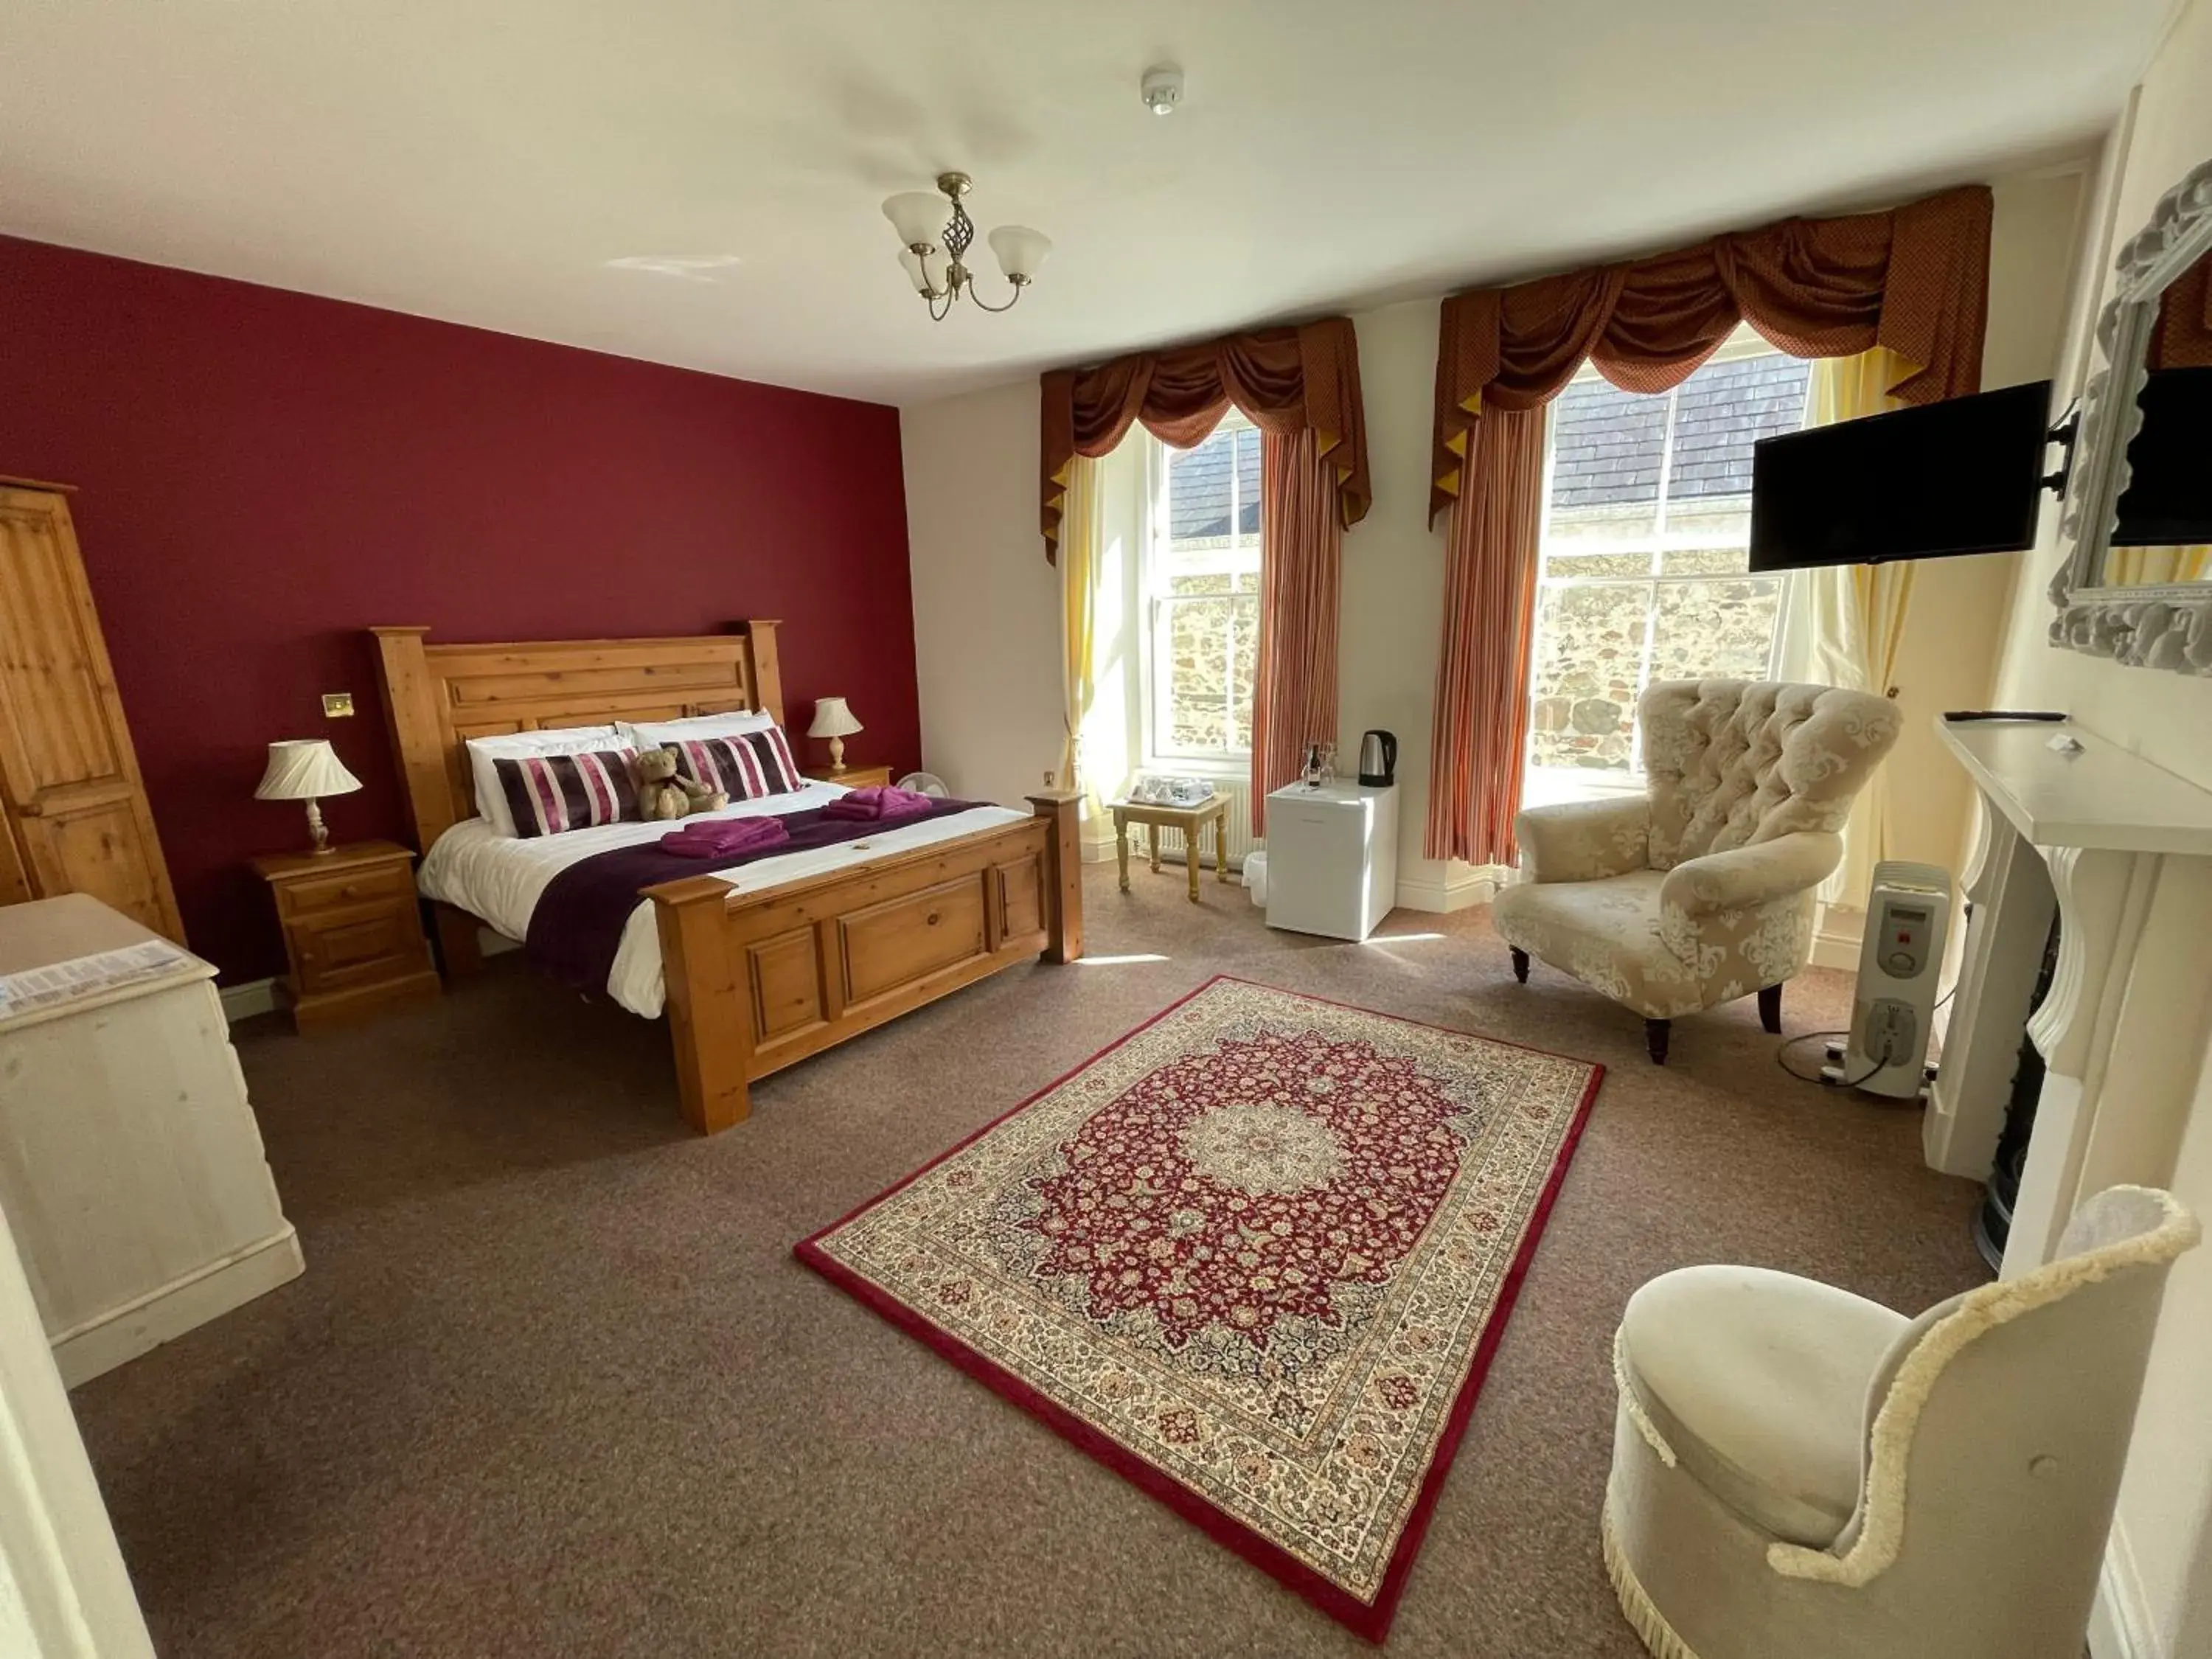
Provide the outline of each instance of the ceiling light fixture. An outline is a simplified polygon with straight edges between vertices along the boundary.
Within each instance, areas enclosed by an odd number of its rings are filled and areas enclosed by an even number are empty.
[[[882,206],[903,245],[898,258],[918,294],[924,297],[933,321],[944,319],[963,294],[981,310],[995,313],[1012,308],[1052,248],[1052,242],[1040,232],[1020,226],[1001,226],[990,232],[987,239],[1013,293],[1005,304],[993,306],[982,301],[975,285],[975,274],[962,263],[976,230],[961,200],[973,185],[968,174],[950,171],[936,179],[938,195],[917,191],[892,196]],[[941,289],[927,262],[941,254],[946,259]]]

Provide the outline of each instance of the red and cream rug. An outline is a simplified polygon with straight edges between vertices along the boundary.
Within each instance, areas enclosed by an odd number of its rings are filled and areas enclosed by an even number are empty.
[[[799,1258],[1370,1639],[1382,1640],[1447,1468],[1602,1073],[1598,1066],[1222,977],[1211,982],[859,1211],[796,1247]]]

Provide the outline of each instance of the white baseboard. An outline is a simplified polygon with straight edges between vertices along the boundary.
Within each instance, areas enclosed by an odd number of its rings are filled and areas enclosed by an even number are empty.
[[[279,1232],[235,1250],[51,1339],[54,1358],[66,1386],[72,1388],[182,1334],[301,1275],[305,1266],[294,1228],[288,1223]]]
[[[2169,1659],[2148,1604],[2124,1528],[2116,1516],[2110,1535],[2088,1633],[2092,1659]]]
[[[266,977],[234,986],[221,988],[218,994],[228,1023],[235,1024],[243,1019],[273,1011],[276,1006],[274,996],[275,979]]]
[[[1839,907],[1822,906],[1816,919],[1810,961],[1814,966],[1855,973],[1860,964],[1865,913]]]
[[[1441,877],[1401,878],[1396,885],[1394,899],[1397,907],[1430,914],[1448,914],[1491,902],[1497,894],[1498,883],[1488,871],[1468,868],[1447,872]]]

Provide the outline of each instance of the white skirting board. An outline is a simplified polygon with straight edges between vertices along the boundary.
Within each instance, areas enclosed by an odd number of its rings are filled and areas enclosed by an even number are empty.
[[[1854,908],[1821,904],[1816,916],[1810,960],[1812,965],[1856,974],[1860,963],[1865,912]]]
[[[1400,878],[1395,887],[1395,904],[1400,908],[1431,914],[1447,914],[1492,902],[1500,884],[1494,869],[1462,867],[1431,876],[1425,872]]]
[[[273,1011],[276,1006],[274,996],[275,979],[264,977],[234,986],[220,988],[218,994],[228,1024],[234,1024],[241,1020]]]
[[[2181,1659],[2167,1653],[2148,1608],[2125,1530],[2116,1517],[2111,1534],[2088,1633],[2091,1659]]]
[[[55,1362],[67,1387],[74,1388],[301,1275],[305,1266],[294,1228],[288,1223],[279,1232],[231,1253],[147,1294],[51,1338]]]

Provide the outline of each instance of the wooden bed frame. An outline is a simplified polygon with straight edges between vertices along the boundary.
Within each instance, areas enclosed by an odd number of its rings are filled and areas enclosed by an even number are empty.
[[[1047,962],[1073,962],[1083,954],[1077,796],[1053,792],[1030,797],[1032,818],[747,896],[711,876],[691,877],[646,890],[655,907],[683,1115],[702,1133],[726,1129],[749,1115],[750,1082],[990,975],[1042,954]],[[465,739],[523,731],[755,709],[784,719],[774,621],[753,620],[710,636],[524,643],[429,645],[424,627],[374,629],[386,714],[420,851],[474,811]],[[459,976],[480,966],[476,916],[440,903],[434,919],[447,972]]]

